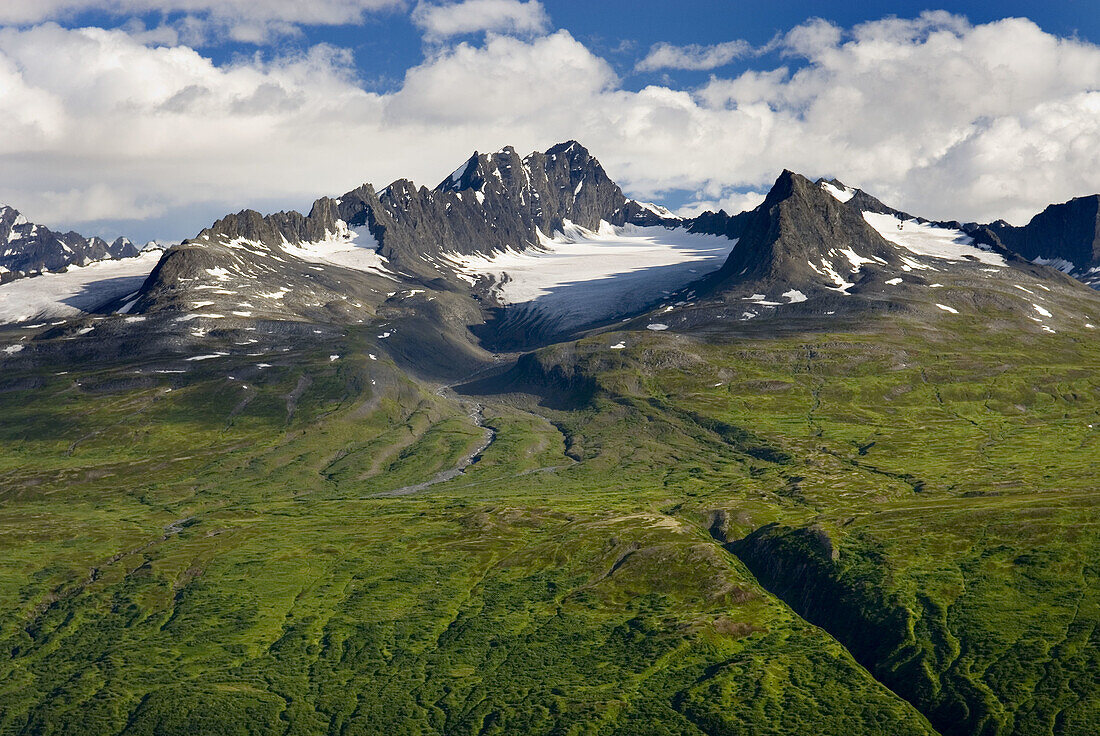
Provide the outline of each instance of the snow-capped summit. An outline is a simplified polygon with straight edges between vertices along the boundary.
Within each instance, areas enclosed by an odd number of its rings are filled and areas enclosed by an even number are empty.
[[[364,229],[377,245],[377,253],[394,269],[424,280],[454,280],[445,256],[488,254],[539,246],[540,237],[562,229],[566,221],[594,231],[605,221],[625,222],[622,212],[627,200],[596,159],[580,144],[572,141],[521,158],[511,146],[491,154],[475,153],[432,191],[402,178],[377,191],[368,183],[335,199],[324,197],[317,200],[309,214],[282,212],[265,216],[249,209],[223,218],[191,240],[187,245],[244,244],[261,245],[269,249],[325,241],[342,226]]]

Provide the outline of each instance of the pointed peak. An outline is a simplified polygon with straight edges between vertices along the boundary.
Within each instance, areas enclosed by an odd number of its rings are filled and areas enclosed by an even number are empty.
[[[401,193],[407,193],[416,190],[416,186],[411,180],[404,178],[400,178],[391,182],[389,185],[379,192],[379,195],[385,193],[391,196]]]
[[[588,149],[575,140],[569,140],[551,147],[545,153],[546,156],[550,156],[567,155],[571,158],[576,158],[587,159],[592,157]]]
[[[716,217],[699,225],[712,231],[717,229],[740,239],[718,276],[727,286],[752,283],[752,293],[765,293],[772,288],[794,289],[803,294],[850,293],[865,265],[872,269],[893,263],[896,259],[891,246],[865,221],[860,210],[850,205],[836,193],[859,192],[821,179],[816,182],[789,170],[783,170],[761,206],[724,223]]]
[[[813,184],[810,179],[801,174],[785,168],[777,178],[775,185],[777,186],[781,185],[795,187],[811,187]]]
[[[435,191],[459,191],[469,188],[475,180],[480,180],[479,173],[483,168],[483,162],[489,161],[493,155],[481,155],[476,149],[466,161],[435,187]]]
[[[789,198],[796,193],[815,190],[813,183],[805,177],[785,168],[782,173],[778,176],[761,207],[766,208]]]
[[[476,149],[467,160],[450,175],[449,179],[453,182],[459,182],[471,169],[476,168],[479,162],[480,154]]]
[[[326,196],[318,199],[314,202],[309,213],[308,217],[324,216],[329,213],[335,218],[338,207],[336,200]]]

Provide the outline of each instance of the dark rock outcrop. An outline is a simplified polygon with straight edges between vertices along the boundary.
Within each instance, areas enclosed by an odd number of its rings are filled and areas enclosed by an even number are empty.
[[[5,283],[20,277],[46,272],[64,271],[70,266],[83,266],[95,261],[132,257],[138,255],[141,249],[126,238],[119,238],[110,243],[98,237],[87,238],[75,232],[59,233],[44,226],[28,222],[15,208],[0,205],[0,283]]]
[[[711,289],[721,290],[746,283],[764,293],[779,287],[807,292],[841,288],[840,279],[856,276],[849,253],[873,265],[899,265],[896,249],[884,240],[863,218],[859,209],[846,205],[804,177],[785,170],[776,181],[763,203],[754,210],[727,221],[727,232],[739,232],[739,241],[722,268],[709,280]]]
[[[323,240],[337,231],[338,208],[334,201],[326,197],[316,201],[308,216],[295,211],[280,212],[265,216],[253,210],[243,210],[239,213],[228,215],[202,231],[191,242],[211,241],[218,242],[241,240],[273,246],[278,246]]]
[[[1095,273],[1090,280],[1088,272],[1100,265],[1100,194],[1072,199],[1064,203],[1051,205],[1031,219],[1026,226],[1015,227],[1002,220],[984,226],[1008,248],[1029,260],[1044,259],[1088,282],[1100,282]]]
[[[705,212],[692,219],[688,227],[689,232],[701,234],[723,235],[731,239],[739,239],[747,223],[752,215],[752,211],[743,212],[732,216],[726,213],[723,208],[716,212]]]
[[[405,179],[393,183],[372,200],[369,190],[362,192],[363,212],[348,213],[348,223],[368,225],[380,244],[380,253],[393,262],[418,273],[426,273],[429,264],[444,253],[485,254],[538,244],[538,232],[548,235],[561,228],[566,220],[592,230],[627,203],[619,187],[611,181],[597,160],[580,143],[568,142],[522,158],[509,146],[494,154],[474,154],[466,163],[434,189],[417,188]],[[342,213],[351,195],[343,197]]]

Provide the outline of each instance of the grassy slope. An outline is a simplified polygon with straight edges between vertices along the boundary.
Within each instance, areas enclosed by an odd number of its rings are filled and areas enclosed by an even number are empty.
[[[753,568],[775,566],[792,582],[782,592],[813,620],[838,634],[883,680],[921,706],[944,731],[955,733],[1092,733],[1100,727],[1097,637],[1096,553],[1100,547],[1094,464],[1100,442],[1096,343],[1072,337],[1011,339],[992,333],[956,344],[901,337],[838,336],[713,347],[681,340],[650,338],[625,357],[605,352],[606,340],[596,340],[582,364],[593,365],[618,405],[629,402],[652,422],[669,422],[671,434],[707,425],[743,442],[748,453],[786,455],[779,463],[746,462],[749,478],[734,481],[731,495],[749,499],[728,504],[705,489],[677,510],[701,519],[716,502],[729,508],[734,539],[767,522],[780,522],[789,531],[812,526],[831,537],[834,550],[799,552],[795,543],[764,548],[763,553],[788,553],[786,560],[752,559]],[[812,552],[817,552],[822,580],[805,581]],[[625,433],[577,426],[578,433],[611,438]],[[844,597],[845,606],[834,606],[831,597]]]
[[[614,336],[548,350],[542,360],[577,367],[601,386],[592,407],[566,412],[509,400],[482,401],[497,439],[467,474],[411,497],[377,497],[451,466],[482,439],[462,405],[414,385],[384,361],[367,361],[356,341],[289,358],[267,371],[213,360],[139,388],[114,383],[115,371],[47,377],[42,389],[0,393],[0,560],[0,721],[0,733],[592,733],[932,733],[917,710],[877,682],[834,638],[797,616],[711,535],[735,539],[774,521],[776,564],[785,564],[795,530],[813,527],[829,534],[836,551],[817,560],[822,586],[870,621],[901,622],[896,642],[888,625],[871,631],[883,659],[866,662],[879,678],[919,672],[911,698],[942,725],[964,703],[962,722],[983,724],[990,733],[1096,732],[1095,554],[1098,546],[1091,463],[1097,448],[1097,346],[1062,334],[1024,342],[989,334],[960,346],[924,339],[840,335],[711,346],[671,335],[629,335],[629,349],[609,352]],[[790,598],[813,621],[821,600]]]

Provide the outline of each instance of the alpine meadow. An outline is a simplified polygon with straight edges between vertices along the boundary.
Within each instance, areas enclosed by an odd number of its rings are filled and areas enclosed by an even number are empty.
[[[604,9],[547,0],[321,0],[309,6],[206,0],[11,0],[0,20],[0,220],[0,736],[473,736],[542,734],[560,736],[1091,736],[1100,732],[1100,91],[1100,24],[1085,10],[982,10],[966,2],[944,11],[888,2],[862,11],[814,5],[611,3]],[[428,182],[358,183],[400,167]]]

